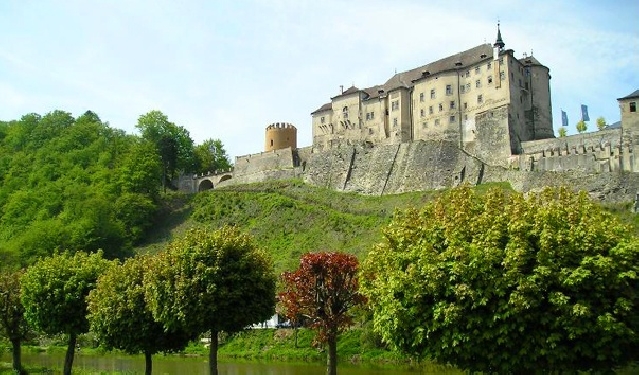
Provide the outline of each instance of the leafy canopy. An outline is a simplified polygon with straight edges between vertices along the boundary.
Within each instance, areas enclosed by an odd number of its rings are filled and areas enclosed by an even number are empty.
[[[384,239],[369,254],[363,265],[362,287],[374,312],[374,326],[385,341],[406,352],[430,357],[442,363],[452,363],[464,369],[499,373],[573,370],[608,370],[635,360],[639,349],[639,320],[636,313],[638,307],[639,241],[630,237],[627,229],[583,193],[574,193],[566,189],[548,189],[528,197],[515,193],[508,196],[495,189],[481,197],[466,187],[459,187],[419,210],[413,209],[397,212],[393,222],[383,231]]]
[[[21,300],[25,310],[25,317],[31,326],[47,334],[56,334],[60,333],[73,334],[80,334],[88,331],[89,325],[87,318],[87,304],[85,299],[91,290],[95,288],[98,276],[109,267],[110,262],[102,258],[102,252],[90,254],[79,252],[72,254],[67,252],[44,258],[28,267],[21,280],[22,284]]]
[[[146,304],[143,281],[144,274],[150,270],[153,259],[149,256],[138,256],[128,259],[122,264],[110,268],[99,277],[96,288],[89,293],[88,300],[88,307],[91,332],[95,333],[101,345],[108,350],[119,349],[131,354],[143,353],[154,354],[158,352],[177,351],[185,348],[191,338],[182,331],[165,331],[163,325],[155,321]]]
[[[144,278],[147,301],[154,318],[163,324],[166,330],[174,330],[181,329],[196,335],[210,330],[217,331],[236,332],[249,325],[266,320],[274,313],[275,297],[275,279],[270,258],[257,245],[252,238],[233,227],[224,227],[214,231],[203,229],[191,229],[184,237],[171,242],[163,253],[158,254],[151,272],[146,272]]]

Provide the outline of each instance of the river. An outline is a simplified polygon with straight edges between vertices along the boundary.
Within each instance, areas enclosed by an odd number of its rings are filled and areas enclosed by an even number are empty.
[[[219,375],[325,375],[325,367],[320,363],[293,363],[249,361],[243,362],[220,360],[219,367]],[[120,372],[128,374],[144,374],[144,356],[134,356],[114,354],[85,354],[81,353],[76,355],[74,362],[74,369],[81,369],[85,372]],[[205,356],[194,356],[162,355],[154,355],[153,362],[153,374],[208,374],[208,363]],[[437,366],[433,366],[425,369],[391,368],[378,367],[367,365],[340,364],[338,364],[338,375],[389,375],[442,374],[462,374],[462,372]],[[64,357],[64,353],[23,353],[23,364],[33,366],[42,366],[55,369],[62,369]],[[11,362],[10,353],[1,353],[0,362]]]

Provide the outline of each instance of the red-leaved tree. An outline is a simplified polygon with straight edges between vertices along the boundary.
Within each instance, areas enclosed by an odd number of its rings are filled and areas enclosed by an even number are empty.
[[[327,374],[332,375],[336,374],[336,339],[340,331],[352,324],[352,318],[348,312],[352,307],[365,303],[365,298],[359,292],[359,288],[357,276],[359,263],[355,256],[348,254],[336,252],[307,253],[300,260],[300,266],[296,271],[283,273],[282,278],[285,285],[285,291],[279,294],[279,300],[286,312],[286,316],[291,319],[295,319],[300,316],[305,316],[313,322],[312,327],[318,330],[317,340],[326,344],[328,348],[327,365]]]

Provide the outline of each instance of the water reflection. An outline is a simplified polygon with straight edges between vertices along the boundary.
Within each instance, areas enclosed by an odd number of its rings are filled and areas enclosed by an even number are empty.
[[[325,367],[320,363],[286,363],[264,362],[230,362],[222,359],[219,364],[219,375],[325,375]],[[76,355],[74,362],[74,369],[81,369],[85,371],[108,372],[121,372],[131,374],[144,374],[144,356],[133,356],[110,354],[101,355],[80,353]],[[153,374],[208,374],[208,363],[206,357],[202,356],[191,357],[170,355],[166,356],[160,354],[153,357]],[[386,368],[340,364],[337,371],[341,375],[388,375],[393,374],[404,375],[424,373],[433,374],[461,374],[462,372],[437,366],[424,369],[408,369]],[[23,361],[25,365],[38,366],[61,369],[63,365],[64,353],[23,353]],[[11,361],[10,353],[3,353],[0,361],[7,362]]]

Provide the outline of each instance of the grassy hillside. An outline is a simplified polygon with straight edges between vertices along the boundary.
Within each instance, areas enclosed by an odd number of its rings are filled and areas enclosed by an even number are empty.
[[[212,190],[189,196],[174,194],[168,201],[162,222],[157,223],[156,229],[147,243],[137,250],[141,252],[155,252],[162,249],[166,241],[194,226],[208,226],[216,228],[225,224],[233,224],[252,234],[272,254],[277,272],[296,268],[301,254],[314,251],[344,251],[363,257],[380,238],[382,227],[389,222],[396,208],[405,208],[411,206],[421,206],[440,193],[431,191],[379,196],[369,196],[353,193],[343,193],[304,184],[299,181],[274,181],[266,183],[244,185]],[[481,190],[496,186],[510,190],[508,184],[500,185],[481,185]]]

